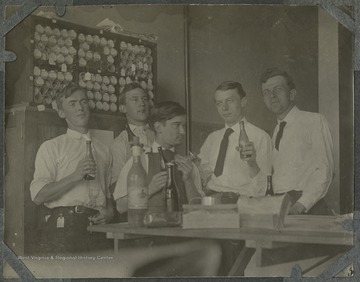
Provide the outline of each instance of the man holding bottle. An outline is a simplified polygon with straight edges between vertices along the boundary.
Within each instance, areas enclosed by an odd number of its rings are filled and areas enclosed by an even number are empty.
[[[265,195],[266,185],[266,176],[271,174],[271,142],[270,138],[266,132],[248,122],[245,117],[244,112],[247,101],[246,94],[241,84],[237,82],[229,81],[225,81],[218,86],[215,92],[214,99],[217,110],[220,116],[225,122],[225,127],[210,134],[205,141],[200,151],[201,169],[205,192],[208,195],[214,194],[222,197],[222,201],[226,203],[236,203],[238,196],[256,196]]]
[[[201,159],[200,170],[205,193],[220,198],[223,204],[231,203],[235,204],[240,196],[265,196],[267,175],[271,175],[271,140],[267,133],[248,122],[245,117],[244,110],[247,102],[246,93],[240,83],[232,81],[225,81],[218,86],[215,92],[214,99],[217,110],[220,116],[225,122],[225,127],[210,134],[205,141],[200,151],[199,158]],[[220,271],[220,275],[227,275],[231,266],[239,254],[244,245],[244,241],[230,241],[226,240],[221,243],[223,255]],[[243,260],[247,260],[251,255],[251,252],[247,252]]]
[[[333,160],[333,149],[332,138],[329,126],[325,118],[321,114],[302,111],[297,108],[295,104],[296,91],[294,82],[287,72],[276,68],[265,70],[260,79],[261,89],[265,104],[270,111],[275,114],[278,122],[273,135],[273,146],[272,163],[274,171],[273,176],[273,187],[275,194],[282,194],[286,192],[292,197],[294,203],[290,210],[290,214],[299,214],[304,213],[324,215],[329,213],[327,206],[323,198],[326,194],[333,178],[334,163]]]
[[[87,230],[88,224],[100,224],[109,222],[113,216],[113,204],[109,188],[110,182],[111,156],[109,149],[99,141],[90,136],[88,126],[90,114],[87,97],[83,90],[71,82],[57,97],[58,115],[67,121],[68,128],[66,133],[43,143],[40,147],[36,156],[34,178],[30,186],[31,198],[38,205],[43,204],[50,209],[50,215],[44,221],[46,252],[57,253],[68,253],[86,251],[97,247]],[[86,143],[91,140],[93,159],[86,157]],[[94,180],[86,180],[86,175],[95,175]]]
[[[147,173],[149,201],[149,210],[154,211],[163,211],[163,205],[162,190],[165,186],[167,178],[167,173],[164,169],[158,147],[162,148],[166,161],[174,161],[177,167],[175,178],[179,190],[180,206],[187,203],[192,199],[198,197],[202,194],[199,174],[196,168],[192,163],[190,157],[178,155],[175,151],[175,147],[182,144],[185,136],[186,116],[185,109],[179,104],[175,102],[161,102],[155,106],[152,111],[149,119],[155,129],[155,139],[149,151],[143,154],[142,163]],[[117,209],[121,214],[127,211],[127,184],[126,180],[133,161],[134,160],[130,159],[120,173],[114,192],[114,198],[116,202]]]

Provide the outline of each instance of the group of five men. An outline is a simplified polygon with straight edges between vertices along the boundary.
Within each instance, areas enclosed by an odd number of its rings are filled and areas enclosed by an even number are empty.
[[[221,195],[225,201],[235,201],[242,196],[260,196],[265,194],[267,176],[272,174],[274,194],[289,193],[294,201],[289,213],[294,214],[307,213],[324,214],[328,212],[323,198],[327,192],[333,176],[332,138],[328,124],[322,114],[300,111],[295,105],[296,89],[292,78],[284,71],[274,68],[263,73],[260,80],[261,89],[265,105],[277,117],[278,123],[274,131],[272,140],[266,132],[247,121],[244,112],[247,101],[246,93],[240,83],[231,81],[222,82],[215,91],[214,102],[219,115],[224,120],[225,126],[209,135],[201,148],[196,166],[190,156],[183,156],[176,153],[175,147],[183,143],[186,131],[186,110],[177,102],[161,102],[151,108],[148,94],[136,83],[125,85],[120,98],[120,111],[125,114],[131,131],[140,139],[146,153],[142,157],[143,165],[148,174],[149,194],[149,209],[161,209],[161,190],[166,182],[166,172],[161,170],[158,147],[162,147],[167,159],[176,161],[176,178],[182,204],[189,203],[191,199],[210,194]],[[71,83],[57,98],[58,115],[66,120],[68,127],[67,133],[42,144],[36,158],[34,178],[30,188],[32,200],[38,205],[43,204],[52,210],[47,220],[47,233],[54,238],[61,233],[61,238],[71,238],[62,243],[67,246],[72,242],[68,250],[81,249],[84,240],[80,239],[79,233],[86,235],[86,227],[89,222],[97,224],[110,222],[114,214],[114,199],[118,212],[123,213],[127,210],[126,176],[132,164],[128,132],[124,131],[114,140],[109,149],[99,141],[89,135],[88,124],[90,112],[85,92]],[[246,158],[240,158],[238,143],[241,122],[242,120],[250,141],[241,149]],[[85,159],[85,140],[92,140],[93,151],[95,162]],[[95,180],[85,181],[83,176],[89,173],[96,174]],[[95,194],[95,201],[90,197]]]

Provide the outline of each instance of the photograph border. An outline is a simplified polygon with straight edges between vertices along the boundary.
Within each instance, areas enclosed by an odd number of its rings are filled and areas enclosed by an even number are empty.
[[[360,192],[359,188],[360,174],[358,173],[360,161],[359,159],[360,119],[358,111],[360,104],[360,1],[354,0],[284,0],[280,1],[270,0],[206,1],[144,1],[139,0],[131,1],[116,1],[106,0],[102,1],[88,0],[72,0],[3,0],[0,7],[0,93],[3,97],[0,100],[0,105],[2,112],[0,119],[2,126],[0,133],[0,137],[4,140],[4,125],[5,71],[5,63],[16,60],[16,54],[5,50],[5,37],[7,33],[31,13],[41,6],[54,6],[58,16],[64,15],[67,6],[90,5],[140,4],[243,4],[256,5],[256,4],[279,5],[320,6],[340,23],[353,33],[354,37],[353,62],[354,70],[354,216],[353,220],[343,223],[345,229],[354,231],[354,247],[342,256],[318,277],[310,278],[303,278],[301,269],[297,264],[293,267],[290,278],[285,278],[285,281],[324,281],[330,279],[336,279],[333,275],[344,269],[352,263],[354,268],[354,275],[348,279],[355,281],[360,279]],[[36,280],[33,275],[4,242],[4,198],[3,194],[4,190],[4,181],[3,177],[4,173],[4,161],[1,157],[0,164],[1,173],[0,208],[0,277],[3,278],[4,262],[6,261],[16,272],[21,280],[30,281]],[[17,13],[5,20],[5,5],[21,5]],[[353,7],[354,19],[338,7],[342,5]],[[257,278],[243,277],[252,281],[258,281],[262,278]],[[222,278],[216,277],[220,280],[235,279],[240,278]],[[0,142],[1,150],[3,153],[3,142]],[[97,278],[92,278],[92,282]],[[172,280],[170,277],[166,280]]]

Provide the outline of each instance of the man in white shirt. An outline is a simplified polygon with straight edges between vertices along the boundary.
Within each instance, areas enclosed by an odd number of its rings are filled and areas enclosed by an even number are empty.
[[[155,139],[154,133],[150,128],[148,124],[149,108],[149,97],[148,95],[139,84],[134,82],[126,85],[123,90],[119,99],[120,105],[119,107],[120,111],[126,115],[128,125],[133,134],[139,137],[140,143],[144,145],[144,147],[150,147]],[[130,147],[131,139],[127,130],[123,130],[114,140],[110,146],[110,148],[113,159],[111,182],[114,186],[117,180],[121,170],[126,163],[131,157],[132,155]]]
[[[109,149],[99,141],[89,136],[88,125],[90,112],[86,95],[83,90],[71,82],[57,97],[58,115],[67,121],[68,128],[66,134],[44,142],[40,147],[36,156],[34,178],[30,186],[31,198],[38,205],[43,204],[51,210],[51,216],[47,218],[45,232],[47,251],[55,253],[68,253],[88,250],[92,247],[96,248],[96,246],[91,246],[90,239],[87,229],[88,224],[100,224],[109,222],[113,215],[113,204],[110,189],[111,155]],[[92,140],[92,148],[95,161],[90,159],[86,158],[86,144],[88,140]],[[84,180],[86,174],[95,174],[95,180]]]
[[[265,71],[262,75],[260,81],[264,101],[268,109],[277,116],[278,123],[272,136],[273,146],[272,163],[274,172],[273,175],[273,189],[276,194],[280,194],[291,191],[289,195],[293,196],[294,204],[290,210],[291,214],[311,213],[312,214],[324,214],[328,213],[327,207],[323,198],[326,194],[333,178],[334,163],[333,162],[333,149],[332,138],[329,126],[326,120],[321,114],[302,111],[297,108],[295,104],[295,98],[297,94],[293,80],[285,71],[274,68]]]
[[[229,201],[224,198],[230,195],[234,200],[229,199],[230,202],[236,202],[239,195],[250,196],[255,196],[264,195],[266,190],[266,176],[271,174],[271,140],[266,132],[247,121],[244,114],[244,110],[247,102],[246,94],[241,84],[237,82],[227,81],[220,84],[215,91],[214,99],[217,110],[220,116],[225,122],[225,127],[210,134],[205,141],[201,149],[199,156],[201,160],[201,169],[206,188],[207,194],[221,191],[224,203]],[[244,126],[250,142],[240,152],[238,146],[239,146],[240,122],[244,121]],[[246,158],[241,159],[240,154],[246,155]],[[222,145],[227,138],[227,146]],[[218,171],[217,167],[222,167],[222,171]],[[220,149],[224,146],[225,150]]]
[[[182,144],[185,136],[186,116],[186,111],[181,105],[175,102],[161,102],[155,106],[149,118],[155,129],[156,135],[150,151],[142,155],[142,163],[147,173],[149,186],[149,210],[162,211],[162,189],[166,183],[167,175],[166,171],[162,171],[160,155],[158,151],[158,147],[162,147],[166,160],[169,161],[174,160],[176,164],[176,170],[175,178],[179,191],[181,204],[186,204],[192,199],[198,197],[202,194],[200,175],[188,156],[181,156],[175,152],[175,146]],[[134,159],[130,159],[123,168],[118,178],[114,192],[114,199],[116,202],[117,210],[121,213],[127,212],[127,176]]]

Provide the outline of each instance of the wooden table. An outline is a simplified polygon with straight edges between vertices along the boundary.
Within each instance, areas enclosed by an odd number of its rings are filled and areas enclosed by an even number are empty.
[[[275,248],[289,244],[297,243],[329,245],[353,246],[353,232],[344,230],[340,222],[336,222],[336,217],[332,216],[323,216],[297,215],[295,216],[287,216],[285,220],[285,225],[283,229],[276,230],[257,228],[219,229],[184,229],[180,227],[146,228],[132,228],[126,223],[99,225],[94,225],[88,228],[90,231],[107,233],[107,238],[114,239],[114,252],[118,253],[118,240],[152,236],[199,238],[229,240],[245,240],[247,248],[244,248],[244,252],[251,248],[256,249],[261,255],[261,249],[266,248]],[[237,275],[244,254],[242,251],[235,262],[229,274],[230,275]],[[258,261],[261,263],[261,256]]]

